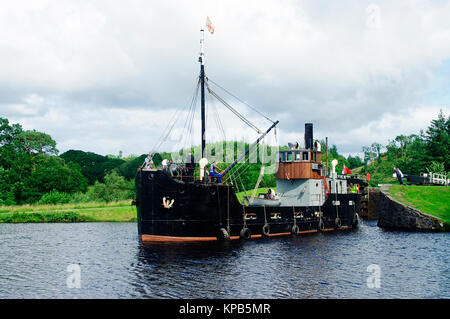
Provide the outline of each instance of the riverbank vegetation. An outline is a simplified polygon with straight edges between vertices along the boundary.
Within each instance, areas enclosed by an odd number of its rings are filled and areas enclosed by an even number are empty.
[[[432,120],[426,131],[422,130],[416,134],[406,135],[399,135],[395,139],[391,140],[384,146],[375,142],[370,146],[363,146],[364,160],[364,164],[359,170],[360,173],[365,174],[370,173],[371,177],[370,186],[376,186],[379,184],[391,183],[398,184],[397,178],[393,177],[393,167],[398,167],[406,175],[418,175],[429,172],[450,176],[450,116],[446,117],[441,109],[437,119]]]
[[[121,201],[108,203],[94,202],[81,203],[75,204],[71,203],[67,204],[35,205],[31,205],[27,204],[23,205],[6,206],[0,207],[0,223],[14,223],[65,222],[131,222],[136,221],[136,209],[128,199]]]
[[[32,130],[24,130],[20,124],[12,124],[5,118],[0,118],[0,206],[11,207],[15,205],[48,205],[90,203],[98,203],[102,205],[123,200],[130,200],[135,197],[134,178],[137,168],[143,164],[146,155],[124,157],[122,153],[106,156],[78,150],[70,150],[60,155],[56,143],[48,134]],[[418,175],[422,172],[447,173],[450,169],[450,116],[446,117],[442,112],[432,121],[426,131],[407,136],[401,135],[392,140],[385,146],[375,142],[370,146],[363,146],[364,159],[354,155],[346,157],[339,153],[335,145],[330,146],[328,154],[329,164],[334,158],[338,160],[337,172],[340,173],[345,165],[355,173],[363,175],[370,173],[371,177],[370,186],[376,186],[381,183],[398,183],[392,175],[394,166],[399,167],[405,174]],[[237,172],[232,178],[239,177],[239,181],[234,183],[237,192],[245,192],[250,195],[258,179],[261,169],[260,151],[259,144],[251,156],[255,156],[250,166],[246,164],[238,164],[235,168]],[[223,158],[229,162],[235,159],[249,144],[242,142],[220,142],[207,144],[208,154],[223,154]],[[259,187],[266,189],[276,187],[275,172],[276,165],[267,166]],[[172,160],[172,153],[156,153],[153,158],[154,164],[160,168],[163,159]],[[233,145],[234,158],[228,159],[227,147]],[[273,156],[277,150],[267,145],[266,155]],[[189,149],[195,154],[199,154],[199,147]],[[228,163],[219,163],[220,168],[225,168]],[[325,142],[321,141],[323,153],[325,149]],[[325,154],[321,160],[325,167]],[[178,155],[185,156],[185,150]],[[245,161],[249,162],[249,154]],[[280,148],[287,149],[287,145]]]

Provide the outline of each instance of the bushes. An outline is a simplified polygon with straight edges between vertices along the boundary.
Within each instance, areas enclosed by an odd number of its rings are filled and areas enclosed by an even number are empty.
[[[83,222],[87,222],[92,221],[92,217],[81,215],[75,212],[59,212],[57,213],[15,213],[1,218],[0,222],[5,223],[45,223],[43,222],[52,223],[66,223]]]
[[[65,204],[70,202],[71,200],[71,195],[64,193],[59,192],[55,190],[52,190],[52,191],[43,195],[39,201],[38,204]]]
[[[6,192],[5,194],[1,194],[0,197],[0,206],[8,206],[15,205],[16,203],[14,200],[14,194],[11,192]]]
[[[124,177],[118,175],[117,172],[113,171],[105,176],[105,182],[104,184],[97,182],[88,190],[87,194],[95,201],[99,201],[110,202],[133,198],[134,194],[134,183],[126,181]]]
[[[88,192],[84,193],[80,192],[78,192],[73,194],[72,193],[70,203],[84,203],[93,202],[94,200],[89,194]]]
[[[37,203],[42,205],[47,204],[53,205],[57,204],[78,203],[83,203],[96,201],[97,202],[112,202],[134,198],[134,183],[126,181],[123,177],[118,175],[116,172],[112,172],[112,173],[105,175],[105,184],[97,182],[94,185],[89,187],[86,193],[79,192],[72,194],[68,194],[63,192],[59,192],[55,189],[43,195]],[[0,198],[0,204],[1,206],[3,201]]]

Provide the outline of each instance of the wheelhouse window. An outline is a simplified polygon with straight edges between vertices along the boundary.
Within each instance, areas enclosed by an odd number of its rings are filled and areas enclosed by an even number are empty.
[[[295,160],[294,158],[295,161],[300,161],[301,159],[301,152],[297,151],[295,153],[294,151],[295,157],[294,156]]]
[[[309,159],[309,155],[308,157],[309,153],[310,152],[303,152],[303,159],[304,161],[308,161]]]
[[[286,161],[288,162],[292,162],[292,152],[288,152],[287,154],[286,152],[287,156]]]
[[[280,162],[285,162],[286,157],[286,153],[284,152],[280,152]]]

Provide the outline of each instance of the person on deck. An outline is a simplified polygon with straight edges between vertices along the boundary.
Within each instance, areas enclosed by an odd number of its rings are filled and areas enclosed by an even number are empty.
[[[401,185],[404,185],[403,180],[403,173],[398,168],[394,167],[393,169],[397,177],[397,178]]]
[[[153,164],[154,166],[153,162],[152,157],[149,153],[148,155],[145,159],[144,169],[147,170],[153,169]]]
[[[187,157],[186,160],[185,164],[186,168],[190,169],[194,169],[195,167],[195,161],[194,157],[191,152],[189,152]]]
[[[220,170],[217,166],[217,161],[215,161],[211,164],[210,169],[209,176],[212,177],[217,177],[217,182],[220,183],[222,182],[222,178],[224,176],[220,173],[218,173],[218,169],[220,172]]]
[[[273,192],[272,194],[272,189],[269,188],[269,189],[266,195],[267,197],[267,199],[271,199],[271,200],[275,199],[274,196]]]

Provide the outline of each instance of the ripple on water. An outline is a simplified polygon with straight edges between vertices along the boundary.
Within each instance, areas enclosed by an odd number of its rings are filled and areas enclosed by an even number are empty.
[[[311,234],[302,236],[219,244],[162,244],[143,246],[137,240],[136,225],[132,223],[40,224],[0,224],[0,298],[450,298],[450,233],[416,233],[385,231],[376,227],[376,222],[364,222],[358,230],[340,232]],[[68,264],[80,264],[82,288],[70,289],[66,285]],[[369,273],[366,268],[372,264],[379,265],[381,270],[381,288],[369,289],[366,284]]]

